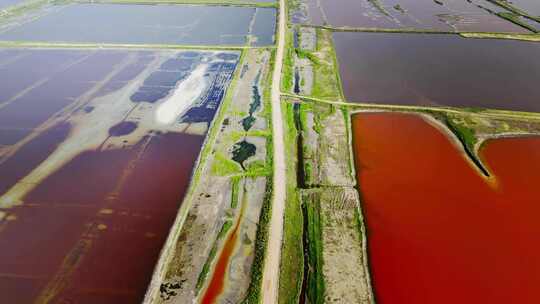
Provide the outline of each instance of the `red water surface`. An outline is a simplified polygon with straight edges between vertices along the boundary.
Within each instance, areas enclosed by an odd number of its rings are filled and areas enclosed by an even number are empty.
[[[203,141],[203,136],[170,133],[149,136],[141,140],[136,146],[119,150],[89,151],[81,154],[47,179],[26,197],[23,206],[2,210],[15,219],[0,223],[0,286],[1,302],[22,304],[38,302],[55,303],[99,304],[140,303],[143,298],[161,249],[176,215],[189,181],[193,167]]]
[[[377,302],[394,304],[451,303],[540,303],[540,219],[540,138],[536,137],[491,140],[485,145],[480,155],[496,179],[496,186],[488,184],[471,166],[460,152],[443,133],[418,116],[407,114],[380,114],[357,114],[352,120],[354,135],[353,141],[357,174],[367,226],[370,268]]]
[[[227,239],[223,248],[220,253],[219,258],[215,267],[213,271],[211,280],[200,303],[203,304],[211,304],[216,303],[223,290],[225,279],[231,256],[236,245],[237,237],[237,233],[239,228],[240,218],[236,224],[233,230]]]
[[[12,156],[6,159],[0,159],[0,196],[16,184],[19,180],[27,175],[37,166],[42,162],[66,139],[69,134],[71,127],[69,123],[60,123],[45,131],[35,138],[30,141],[22,147]]]

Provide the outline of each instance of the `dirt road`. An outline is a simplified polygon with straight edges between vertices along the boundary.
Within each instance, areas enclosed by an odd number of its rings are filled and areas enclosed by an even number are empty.
[[[272,91],[271,90],[272,106],[273,144],[273,164],[274,168],[273,179],[273,192],[271,222],[270,223],[265,264],[263,275],[262,296],[262,303],[268,304],[277,303],[279,286],[279,275],[281,246],[283,231],[283,219],[285,204],[286,192],[285,155],[283,137],[283,125],[280,98],[281,95],[280,88],[281,75],[285,44],[286,14],[285,0],[280,0],[277,49],[273,74]]]

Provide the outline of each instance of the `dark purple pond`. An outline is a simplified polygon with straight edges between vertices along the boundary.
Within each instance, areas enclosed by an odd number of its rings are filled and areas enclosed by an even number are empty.
[[[375,28],[408,28],[446,31],[503,32],[519,33],[528,31],[496,15],[496,11],[489,9],[494,6],[485,0],[468,1],[464,0],[426,0],[422,1],[416,0],[305,0],[309,17],[306,22],[319,25],[326,24],[339,27],[343,26],[352,27]],[[520,0],[524,2],[537,0]]]
[[[362,33],[351,33],[337,32],[333,34],[345,96],[349,101],[388,104],[478,107],[528,111],[540,111],[540,61],[536,59],[540,53],[540,44],[520,41],[462,38],[456,35]]]
[[[236,68],[241,52],[88,50],[0,50],[0,170],[0,291],[2,303],[100,304],[141,303],[163,246],[188,188],[195,165],[206,134],[201,125],[211,123]],[[156,109],[170,98],[159,98],[134,102],[131,98],[140,88],[165,88],[169,91],[179,90],[177,84],[193,75],[192,71],[200,67],[205,68],[201,81],[207,82],[195,100],[168,125],[155,120]],[[198,129],[189,133],[183,131],[195,123],[199,124]]]

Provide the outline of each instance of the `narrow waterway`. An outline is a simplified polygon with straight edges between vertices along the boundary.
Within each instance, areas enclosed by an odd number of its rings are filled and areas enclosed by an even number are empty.
[[[232,255],[237,244],[239,230],[247,203],[245,192],[242,197],[241,208],[237,219],[235,225],[229,234],[219,255],[219,257],[212,273],[211,281],[205,291],[200,303],[203,304],[210,304],[217,303],[217,300],[223,291],[225,283],[225,280],[228,274],[228,269]]]

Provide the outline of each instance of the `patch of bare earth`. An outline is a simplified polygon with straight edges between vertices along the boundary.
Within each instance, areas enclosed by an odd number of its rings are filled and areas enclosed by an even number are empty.
[[[166,277],[161,283],[159,295],[150,303],[197,303],[203,296],[214,275],[214,267],[219,258],[223,247],[234,227],[238,223],[238,237],[224,275],[224,285],[217,302],[222,303],[239,303],[245,298],[250,284],[258,224],[262,206],[266,198],[267,176],[254,174],[250,175],[232,159],[235,144],[244,139],[255,146],[256,152],[244,162],[248,170],[251,163],[256,162],[266,166],[266,137],[248,135],[242,123],[243,119],[248,115],[255,95],[254,86],[261,93],[261,104],[253,114],[254,122],[250,131],[267,131],[268,124],[263,114],[264,104],[262,98],[265,76],[269,71],[268,65],[271,54],[267,51],[247,50],[245,58],[240,68],[240,75],[232,95],[232,101],[226,108],[223,123],[220,125],[216,140],[208,157],[200,169],[200,180],[194,187],[190,207],[166,269]]]
[[[307,188],[302,190],[304,194],[304,204],[319,204],[321,234],[322,266],[322,275],[324,283],[324,290],[323,301],[327,303],[354,303],[367,304],[374,303],[367,262],[366,239],[364,224],[361,209],[361,202],[357,191],[351,159],[347,115],[341,108],[327,105],[313,104],[303,104],[301,108],[304,164]]]

